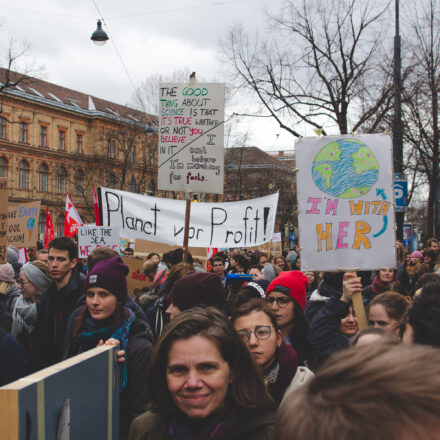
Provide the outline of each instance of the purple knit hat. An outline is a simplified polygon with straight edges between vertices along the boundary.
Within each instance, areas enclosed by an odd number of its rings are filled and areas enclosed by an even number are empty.
[[[173,285],[170,292],[170,298],[172,303],[182,311],[198,306],[214,306],[220,309],[225,308],[226,293],[219,276],[213,273],[205,272],[197,272],[184,276]]]
[[[99,261],[88,274],[85,283],[85,289],[86,293],[89,288],[100,287],[109,291],[117,297],[121,302],[125,304],[128,298],[127,284],[127,280],[126,278],[129,272],[128,266],[124,264],[120,256],[116,256],[112,258]]]

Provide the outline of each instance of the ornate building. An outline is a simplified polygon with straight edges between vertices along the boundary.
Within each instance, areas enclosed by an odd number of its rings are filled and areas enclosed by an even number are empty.
[[[39,227],[40,234],[44,231],[46,204],[49,208],[56,233],[63,235],[65,198],[68,191],[85,224],[94,221],[93,210],[93,187],[106,186],[140,193],[157,194],[157,138],[153,128],[156,124],[155,118],[142,112],[44,81],[0,69],[0,177],[7,177],[10,201],[42,200]]]

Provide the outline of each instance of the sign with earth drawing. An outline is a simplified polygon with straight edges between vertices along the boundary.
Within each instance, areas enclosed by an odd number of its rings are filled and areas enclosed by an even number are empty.
[[[346,135],[303,139],[296,147],[298,200],[299,212],[298,216],[301,250],[301,270],[321,270],[326,271],[352,269],[357,270],[372,270],[384,267],[395,267],[396,263],[395,249],[393,172],[392,161],[392,144],[390,136],[379,134],[350,136]]]

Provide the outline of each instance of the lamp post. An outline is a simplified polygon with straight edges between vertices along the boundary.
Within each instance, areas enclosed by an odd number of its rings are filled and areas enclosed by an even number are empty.
[[[399,33],[399,0],[395,0],[395,25],[394,48],[394,70],[393,74],[394,92],[394,115],[392,131],[393,133],[393,146],[394,168],[394,174],[398,175],[401,179],[403,176],[403,133],[401,107],[401,41]],[[396,238],[401,241],[403,241],[403,232],[404,212],[396,212],[396,224],[397,228],[396,233]]]

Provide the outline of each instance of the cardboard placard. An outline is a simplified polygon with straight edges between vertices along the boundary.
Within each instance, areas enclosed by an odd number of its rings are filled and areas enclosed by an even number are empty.
[[[40,208],[40,201],[31,201],[33,202],[15,203],[9,204],[8,211],[8,219],[7,244],[20,248],[26,248],[36,246],[38,238],[38,228]]]
[[[109,227],[90,225],[86,225],[78,227],[78,254],[79,258],[87,258],[92,250],[98,247],[109,247],[119,253],[120,251],[120,246],[119,227]]]
[[[152,284],[147,278],[143,272],[143,268],[144,260],[133,257],[122,257],[123,262],[129,267],[129,273],[127,276],[127,285],[128,291],[131,297],[135,298],[140,290],[144,288],[151,288]]]
[[[202,84],[168,83],[160,85],[159,145],[158,186],[159,190],[185,191],[223,194],[224,170],[224,118],[225,84],[206,83]]]
[[[177,246],[171,245],[164,243],[155,242],[141,239],[135,239],[134,249],[136,253],[148,254],[154,252],[162,255],[165,253],[175,249],[181,248],[181,246]],[[207,248],[203,247],[189,247],[188,250],[193,257],[206,258],[207,252]]]

